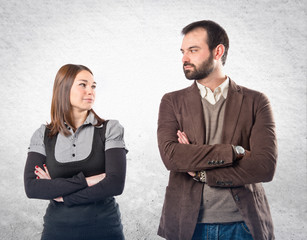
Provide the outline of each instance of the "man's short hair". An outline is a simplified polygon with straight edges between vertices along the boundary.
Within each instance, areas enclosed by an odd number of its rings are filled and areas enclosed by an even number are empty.
[[[229,40],[226,31],[218,24],[212,21],[208,20],[203,20],[201,21],[193,22],[182,29],[182,34],[185,35],[190,32],[197,28],[203,28],[207,33],[207,43],[209,47],[210,51],[211,51],[215,48],[220,44],[224,45],[225,49],[224,53],[221,59],[222,60],[222,64],[225,65],[226,60],[229,47]]]

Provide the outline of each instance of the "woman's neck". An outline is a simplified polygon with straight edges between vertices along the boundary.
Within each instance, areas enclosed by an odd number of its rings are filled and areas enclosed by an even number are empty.
[[[86,119],[88,115],[88,111],[83,111],[81,112],[77,111],[73,111],[71,115],[72,117],[72,122],[75,128],[76,129],[77,129],[83,124]]]

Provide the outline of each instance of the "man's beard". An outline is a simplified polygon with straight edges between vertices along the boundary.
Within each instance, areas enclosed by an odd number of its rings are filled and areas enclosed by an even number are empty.
[[[184,73],[187,79],[192,80],[200,80],[205,78],[209,76],[212,72],[214,68],[213,55],[211,52],[210,55],[208,59],[203,62],[202,63],[198,68],[193,64],[185,62],[183,66]],[[193,70],[189,70],[191,69],[186,70],[185,71],[184,66],[191,66],[195,69]]]

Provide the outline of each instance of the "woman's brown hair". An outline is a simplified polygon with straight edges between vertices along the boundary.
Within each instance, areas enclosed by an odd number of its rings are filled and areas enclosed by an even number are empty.
[[[51,137],[55,135],[60,132],[66,136],[72,135],[67,128],[66,124],[74,129],[71,113],[72,109],[70,101],[70,91],[76,77],[78,73],[84,70],[89,72],[93,75],[92,71],[87,67],[82,65],[66,64],[60,68],[56,75],[53,88],[53,93],[51,107],[51,122],[46,126],[49,130],[49,136]],[[105,120],[100,118],[92,109],[88,112],[92,112],[97,120],[96,126],[101,125]]]

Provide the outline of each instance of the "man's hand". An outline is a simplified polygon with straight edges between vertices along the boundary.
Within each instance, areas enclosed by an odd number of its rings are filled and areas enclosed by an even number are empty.
[[[178,142],[182,144],[190,144],[187,136],[183,131],[182,133],[179,129],[177,132],[178,140]],[[190,176],[195,177],[196,175],[196,173],[194,172],[188,172],[188,173]]]
[[[178,142],[182,144],[190,144],[187,136],[183,131],[182,133],[179,129],[177,132],[178,140]]]

